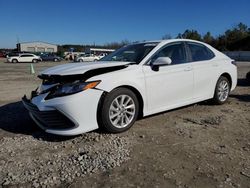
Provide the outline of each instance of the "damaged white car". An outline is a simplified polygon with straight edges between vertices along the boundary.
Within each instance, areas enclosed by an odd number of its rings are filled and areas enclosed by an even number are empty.
[[[42,84],[37,90],[33,91],[29,100],[25,95],[23,98],[24,105],[28,110],[33,120],[43,129],[47,132],[60,135],[75,135],[102,128],[109,132],[116,133],[122,132],[128,130],[134,123],[138,117],[142,117],[187,105],[201,101],[211,99],[218,104],[223,104],[227,99],[230,92],[236,87],[237,77],[237,69],[232,60],[228,57],[207,44],[191,40],[179,39],[154,41],[130,44],[116,51],[97,62],[87,63],[71,63],[50,68],[40,73],[39,78],[42,79]]]

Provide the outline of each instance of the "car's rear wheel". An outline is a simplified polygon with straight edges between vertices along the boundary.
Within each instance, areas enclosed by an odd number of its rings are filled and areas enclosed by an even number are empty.
[[[139,103],[137,98],[135,94],[130,90],[126,88],[118,88],[107,94],[107,96],[105,97],[101,111],[101,122],[99,122],[101,127],[105,129],[107,131],[113,133],[118,133],[123,132],[127,130],[133,125],[136,120],[138,116],[139,107]]]
[[[54,62],[57,62],[59,60],[56,58],[55,57]]]
[[[226,102],[229,96],[230,90],[230,86],[231,88],[229,80],[226,77],[222,76],[218,79],[216,86],[214,95],[213,100],[216,104],[222,104]]]
[[[33,59],[32,62],[33,63],[37,63],[39,61],[37,59]]]
[[[18,63],[18,60],[17,59],[13,59],[12,62],[13,63]]]

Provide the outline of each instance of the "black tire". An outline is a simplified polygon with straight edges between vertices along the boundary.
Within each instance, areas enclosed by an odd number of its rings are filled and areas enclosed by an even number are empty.
[[[54,60],[54,62],[58,62],[59,61],[56,57]]]
[[[79,59],[79,62],[83,62],[83,60],[81,59]]]
[[[33,59],[32,62],[33,63],[38,63],[38,60],[37,59]]]
[[[18,60],[17,59],[13,59],[12,62],[13,63],[18,63]]]
[[[214,94],[213,101],[214,103],[219,105],[224,104],[227,100],[229,96],[231,88],[231,85],[229,81],[226,77],[222,76],[218,79],[215,89],[215,93]],[[227,89],[227,95],[226,92],[224,95],[220,94],[220,85],[223,83],[227,84],[227,88],[226,90],[225,88],[225,93]],[[225,97],[220,97],[220,96],[224,96]]]
[[[98,122],[101,128],[102,128],[106,131],[112,133],[118,133],[123,132],[127,130],[132,127],[138,116],[139,108],[139,103],[137,98],[135,94],[130,90],[126,88],[117,88],[112,91],[106,95],[103,102],[98,114],[99,120]],[[135,114],[126,120],[130,119],[127,123],[127,125],[123,127],[118,127],[114,125],[111,121],[110,115],[111,111],[110,112],[111,107],[116,99],[123,96],[129,97],[127,99],[128,102],[132,98],[131,103],[127,104],[131,106],[131,104],[134,105],[134,109],[131,111]],[[121,121],[124,122],[126,118],[125,118],[125,115],[117,115],[122,117],[119,118],[124,120]],[[124,106],[123,108],[124,108],[126,112],[123,112],[123,114],[128,112],[127,111]],[[128,113],[126,117],[128,117]],[[125,98],[124,101],[125,103]],[[117,112],[120,113],[122,112]]]

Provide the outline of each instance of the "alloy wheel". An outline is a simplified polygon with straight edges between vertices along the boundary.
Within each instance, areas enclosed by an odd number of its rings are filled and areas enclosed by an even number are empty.
[[[218,97],[221,102],[227,101],[225,100],[228,98],[229,92],[229,85],[227,81],[223,80],[219,83],[218,90]]]
[[[109,117],[111,124],[117,128],[123,128],[129,125],[130,123],[133,119],[135,115],[136,110],[134,101],[130,96],[126,95],[120,95],[116,97],[112,102],[109,109]]]

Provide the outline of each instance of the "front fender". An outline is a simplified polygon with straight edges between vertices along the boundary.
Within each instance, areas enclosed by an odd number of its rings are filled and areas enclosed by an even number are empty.
[[[143,101],[143,112],[147,111],[148,104],[147,103],[146,91],[144,75],[142,71],[140,66],[132,66],[126,69],[124,69],[120,70],[101,75],[96,76],[86,81],[88,81],[101,80],[100,84],[95,88],[102,90],[106,92],[110,92],[116,88],[121,87],[130,87],[138,91],[136,92],[140,94]]]

